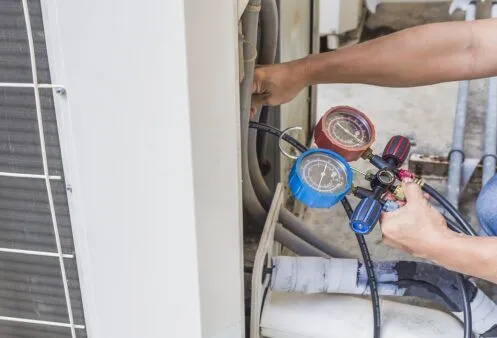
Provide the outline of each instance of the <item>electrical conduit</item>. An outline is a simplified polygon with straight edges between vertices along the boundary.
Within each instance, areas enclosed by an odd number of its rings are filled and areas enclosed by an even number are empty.
[[[453,204],[457,209],[459,200],[461,178],[462,164],[464,160],[464,136],[466,120],[468,95],[469,85],[469,81],[460,81],[459,84],[453,134],[452,149],[449,155],[449,166],[448,177],[447,198],[451,204]],[[466,10],[465,19],[467,21],[474,21],[476,8],[474,3],[471,3]]]
[[[488,78],[488,90],[487,97],[486,116],[485,127],[484,150],[483,163],[482,186],[483,186],[495,175],[495,171],[497,159],[497,77]],[[491,18],[497,18],[497,3],[494,2],[491,7]]]

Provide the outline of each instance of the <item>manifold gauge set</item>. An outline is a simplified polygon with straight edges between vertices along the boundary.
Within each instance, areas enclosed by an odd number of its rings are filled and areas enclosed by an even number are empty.
[[[373,229],[379,218],[382,210],[395,208],[393,201],[383,199],[384,194],[389,192],[399,200],[403,199],[400,185],[396,185],[397,180],[407,175],[406,171],[398,168],[405,162],[410,149],[410,141],[404,136],[394,136],[388,143],[381,156],[375,155],[370,147],[375,142],[375,129],[373,123],[365,114],[354,108],[346,106],[339,106],[329,109],[318,122],[314,131],[313,142],[314,146],[300,154],[293,164],[288,179],[288,186],[294,197],[309,208],[330,208],[337,204],[350,192],[361,200],[350,221],[350,225],[353,231],[359,234],[367,234]],[[349,163],[360,158],[368,160],[378,169],[375,174],[369,173],[364,176],[370,183],[370,187],[366,188],[353,186],[353,169]]]

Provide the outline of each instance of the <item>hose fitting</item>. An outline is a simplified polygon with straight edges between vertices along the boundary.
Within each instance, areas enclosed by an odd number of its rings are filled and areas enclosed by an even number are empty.
[[[392,194],[397,200],[401,201],[405,201],[405,195],[403,189],[401,185],[396,185],[398,186],[392,186],[392,188],[390,190]]]

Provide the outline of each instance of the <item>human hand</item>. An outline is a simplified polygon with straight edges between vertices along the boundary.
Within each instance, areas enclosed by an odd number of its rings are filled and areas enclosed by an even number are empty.
[[[452,236],[453,234],[447,227],[446,223],[443,217],[435,208],[431,206],[418,185],[411,182],[404,182],[402,183],[406,200],[406,204],[400,208],[390,213],[383,213],[380,222],[384,242],[389,245],[407,252],[415,256],[432,260],[438,256],[436,252],[438,244]]]
[[[291,62],[279,64],[264,66],[256,68],[254,74],[252,104],[252,110],[255,110],[256,106],[265,105],[272,106],[285,103],[293,99],[304,87],[308,85],[307,73],[304,59]]]

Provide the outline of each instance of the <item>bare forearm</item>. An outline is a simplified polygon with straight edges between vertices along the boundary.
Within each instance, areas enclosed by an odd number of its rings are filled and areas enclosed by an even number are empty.
[[[493,237],[472,237],[456,234],[449,239],[432,248],[432,252],[427,255],[427,258],[451,270],[497,283],[497,238]]]
[[[494,56],[497,52],[497,39],[491,31],[497,31],[497,20],[480,20],[476,22],[450,22],[420,26],[398,32],[384,37],[332,52],[313,55],[298,61],[301,67],[306,69],[308,84],[329,83],[363,83],[383,86],[400,87],[406,87],[497,75],[497,63]]]

